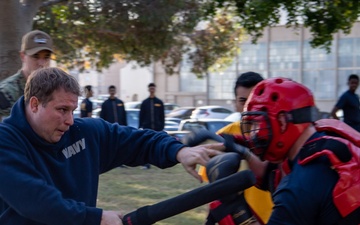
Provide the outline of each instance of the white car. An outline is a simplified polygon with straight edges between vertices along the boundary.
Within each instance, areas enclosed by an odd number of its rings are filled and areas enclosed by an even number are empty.
[[[183,141],[183,138],[191,132],[191,130],[196,129],[205,129],[210,131],[211,132],[215,133],[220,129],[229,124],[233,122],[222,120],[224,119],[185,119],[187,120],[182,120],[179,125],[177,131],[167,131],[167,133],[171,136],[175,137],[178,141]]]
[[[225,118],[223,119],[226,121],[235,122],[240,121],[241,117],[241,113],[239,112],[235,112],[231,114]]]
[[[202,107],[198,107],[193,111],[191,116],[189,117],[192,119],[208,118],[219,119],[223,119],[233,113],[233,111],[227,108],[220,106],[200,106]]]
[[[135,102],[125,102],[124,105],[125,109],[140,109],[141,105],[142,102],[138,101],[133,101]]]

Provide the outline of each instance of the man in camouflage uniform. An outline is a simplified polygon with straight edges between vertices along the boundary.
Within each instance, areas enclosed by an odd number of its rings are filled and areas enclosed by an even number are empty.
[[[38,30],[33,31],[29,32],[23,36],[22,41],[20,55],[22,62],[22,68],[15,74],[5,79],[0,82],[0,122],[4,117],[8,116],[13,105],[18,99],[18,98],[24,94],[24,89],[26,81],[28,77],[34,70],[45,67],[49,67],[51,55],[53,52],[53,42],[50,36],[46,33]]]

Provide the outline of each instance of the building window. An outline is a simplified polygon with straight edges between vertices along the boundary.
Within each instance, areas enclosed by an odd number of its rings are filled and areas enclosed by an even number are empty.
[[[336,94],[334,90],[336,90],[336,70],[313,70],[311,71],[304,71],[303,76],[303,81],[302,83],[309,88],[313,92],[315,99],[322,100],[333,100],[336,98]]]
[[[245,43],[247,44],[241,44],[240,49],[241,47],[241,51],[238,58],[238,69],[244,71],[265,70],[267,69],[267,44],[265,43],[259,43],[255,45],[253,44]]]
[[[299,69],[300,65],[300,42],[298,41],[278,41],[276,42],[271,42],[270,47],[270,54],[269,59],[270,69],[271,71],[278,70],[290,70]]]
[[[196,75],[192,73],[188,72],[182,72],[180,78],[180,91],[183,92],[205,92],[206,90],[206,78],[202,78],[202,79],[196,77]]]
[[[327,53],[325,49],[317,48],[312,48],[308,40],[305,43],[304,41],[303,60],[304,65],[303,69],[307,70],[308,69],[312,70],[315,69],[335,69],[336,67],[336,58],[335,53],[334,44],[331,45],[331,52]]]
[[[183,92],[206,92],[206,78],[198,78],[195,74],[191,72],[192,65],[191,61],[188,60],[189,55],[185,54],[181,62],[180,67],[181,74],[180,77],[180,91]]]
[[[360,38],[344,38],[339,40],[339,54],[338,59],[339,63],[339,67],[342,68],[360,67],[360,50],[359,45],[360,47]]]

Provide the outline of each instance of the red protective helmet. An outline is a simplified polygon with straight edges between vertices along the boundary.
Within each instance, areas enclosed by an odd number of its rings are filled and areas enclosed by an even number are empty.
[[[294,143],[307,126],[312,122],[316,120],[316,110],[313,96],[310,90],[303,85],[286,78],[270,78],[264,80],[256,85],[252,91],[245,105],[245,110],[242,114],[241,129],[244,137],[249,140],[252,151],[263,159],[275,162],[284,160],[289,150]],[[285,119],[287,123],[286,127],[281,127],[280,118]]]

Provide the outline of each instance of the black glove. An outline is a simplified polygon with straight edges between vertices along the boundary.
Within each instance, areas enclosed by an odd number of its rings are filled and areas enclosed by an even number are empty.
[[[185,144],[191,147],[196,146],[202,144],[206,141],[211,140],[217,142],[223,143],[224,141],[224,139],[220,136],[206,129],[202,128],[198,129],[193,129],[189,134],[184,137],[183,142]]]
[[[224,145],[226,149],[226,152],[234,152],[240,155],[241,158],[244,159],[248,160],[251,154],[251,153],[248,148],[241,145],[235,143],[235,140],[233,135],[225,134],[222,135],[224,141]]]
[[[183,142],[185,144],[191,147],[196,146],[202,144],[206,141],[210,140],[221,143],[224,143],[225,149],[226,147],[226,152],[234,152],[239,154],[242,159],[247,159],[249,158],[251,153],[250,153],[249,149],[241,145],[235,143],[235,140],[233,135],[226,134],[222,134],[221,136],[209,131],[209,130],[202,128],[198,129],[196,129],[192,130],[189,134],[184,137]]]

